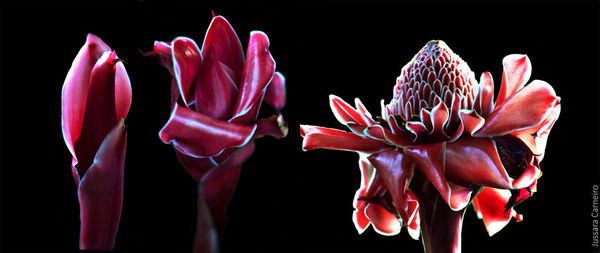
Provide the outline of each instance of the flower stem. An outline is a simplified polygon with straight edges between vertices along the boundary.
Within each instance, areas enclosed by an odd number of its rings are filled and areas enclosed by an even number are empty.
[[[419,201],[421,204],[419,209],[420,215],[420,220],[422,239],[425,250],[426,253],[461,253],[461,239],[462,221],[465,209],[457,211],[451,210],[448,205],[438,193],[434,201]]]
[[[193,253],[214,253],[218,252],[218,235],[213,223],[212,216],[208,207],[204,199],[201,189],[202,189],[200,181],[198,184],[198,195],[197,199],[198,203],[197,208],[197,219],[196,236],[195,234]]]

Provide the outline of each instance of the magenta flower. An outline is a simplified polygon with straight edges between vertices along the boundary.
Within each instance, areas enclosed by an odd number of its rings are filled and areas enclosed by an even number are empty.
[[[112,50],[99,38],[89,33],[86,42],[77,55],[68,73],[62,89],[62,130],[66,145],[72,155],[72,171],[78,191],[81,223],[80,249],[111,250],[114,245],[122,207],[124,162],[126,149],[126,133],[124,122],[131,104],[131,88],[129,78],[123,64]]]
[[[161,64],[167,68],[173,76],[172,87],[172,113],[170,119],[159,134],[162,141],[173,145],[180,161],[189,174],[199,182],[199,201],[205,201],[215,226],[222,231],[226,218],[225,207],[235,187],[242,163],[253,153],[254,147],[253,140],[268,135],[279,138],[287,135],[287,127],[279,111],[285,105],[285,80],[282,74],[275,72],[275,63],[269,51],[269,39],[262,31],[251,31],[246,57],[244,57],[241,44],[234,30],[224,17],[218,16],[212,18],[201,49],[191,38],[178,37],[171,42],[155,42],[154,51],[159,57]],[[275,109],[276,114],[268,118],[256,119],[263,99]]]
[[[512,217],[522,219],[512,207],[534,193],[537,180],[541,175],[539,164],[542,160],[548,135],[560,112],[560,99],[549,84],[538,79],[525,86],[531,74],[531,64],[526,55],[509,55],[502,60],[504,67],[499,95],[493,102],[494,88],[491,73],[485,72],[478,83],[465,62],[441,41],[430,41],[402,70],[395,87],[393,100],[387,106],[382,102],[382,116],[375,121],[359,100],[355,99],[356,109],[336,96],[330,96],[330,105],[338,121],[349,128],[350,132],[315,126],[301,125],[301,134],[304,138],[303,150],[322,148],[358,152],[362,176],[361,185],[355,196],[353,220],[360,234],[371,224],[379,234],[396,235],[404,225],[415,240],[421,232],[426,252],[460,252],[460,234],[464,209],[471,201],[491,236],[505,226]]]

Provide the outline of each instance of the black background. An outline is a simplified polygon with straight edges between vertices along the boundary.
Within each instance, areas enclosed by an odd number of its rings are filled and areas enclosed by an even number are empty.
[[[311,124],[343,129],[329,110],[328,95],[335,94],[350,102],[359,96],[373,115],[380,115],[379,100],[391,100],[393,86],[401,68],[431,39],[442,39],[468,63],[478,78],[483,71],[491,71],[498,93],[503,56],[513,53],[529,54],[533,67],[532,78],[548,81],[562,98],[562,112],[550,136],[537,193],[515,209],[525,217],[522,223],[512,222],[494,237],[489,237],[481,221],[469,209],[463,223],[463,252],[539,252],[551,250],[579,252],[599,251],[592,247],[592,186],[600,184],[598,156],[600,45],[600,4],[596,2],[479,2],[291,1],[246,3],[231,1],[136,1],[69,3],[63,2],[15,4],[3,2],[0,6],[1,115],[0,130],[1,225],[0,252],[76,252],[78,245],[79,221],[76,191],[70,170],[70,155],[63,141],[60,127],[61,87],[71,63],[89,32],[98,35],[124,60],[132,83],[133,101],[127,120],[128,132],[124,204],[115,252],[191,252],[195,227],[196,184],[181,167],[172,148],[159,140],[158,133],[170,115],[170,75],[153,56],[143,57],[139,51],[151,51],[155,40],[170,41],[177,36],[188,36],[201,43],[211,18],[211,10],[226,17],[237,32],[245,51],[250,30],[262,30],[269,36],[277,69],[287,77],[288,104],[282,111],[289,124],[290,135],[284,139],[263,138],[256,141],[256,153],[245,163],[237,189],[230,204],[229,219],[221,249],[225,252],[422,252],[421,242],[410,239],[405,229],[395,237],[380,236],[370,228],[358,236],[351,219],[353,197],[360,181],[356,154],[324,150],[302,152],[299,124]],[[273,112],[266,104],[263,109],[265,115]]]

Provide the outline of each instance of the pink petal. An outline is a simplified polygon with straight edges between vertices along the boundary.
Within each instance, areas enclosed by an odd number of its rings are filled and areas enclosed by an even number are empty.
[[[178,158],[180,162],[188,174],[198,182],[206,172],[218,166],[215,162],[212,157],[206,158],[196,158],[185,154],[177,150],[175,150]]]
[[[367,127],[362,132],[367,136],[374,139],[387,142],[388,144],[393,145],[400,147],[404,147],[413,145],[407,139],[400,135],[393,134],[392,132],[382,127],[381,125],[376,124],[371,126]],[[351,123],[348,123],[349,128],[351,125]]]
[[[386,151],[369,156],[368,158],[371,163],[376,169],[387,186],[390,193],[396,209],[400,214],[405,223],[410,224],[409,219],[411,214],[408,202],[410,191],[408,187],[414,171],[415,165],[408,157],[400,151],[392,150],[388,150]]]
[[[228,67],[233,70],[233,74],[231,77],[235,84],[239,83],[242,76],[244,65],[244,57],[241,43],[237,35],[228,21],[223,16],[217,16],[213,18],[205,36],[202,48],[202,56],[206,58],[207,49],[212,46],[216,57],[215,60],[224,64]]]
[[[75,166],[79,175],[83,176],[92,163],[95,155],[104,138],[117,122],[115,103],[115,66],[117,58],[115,53],[107,51],[102,55],[93,68],[90,75],[90,80],[82,126],[80,135],[74,144],[75,157],[79,163]]]
[[[431,112],[431,115],[432,129],[430,129],[430,134],[433,138],[437,138],[446,139],[448,138],[443,130],[443,126],[445,125],[447,121],[449,116],[449,112],[447,107],[444,103],[440,103],[434,107]]]
[[[452,210],[461,210],[469,203],[472,189],[458,185],[453,183],[447,182],[446,177],[445,165],[446,142],[439,142],[430,144],[415,146],[406,148],[405,152],[418,166],[440,193],[443,198]]]
[[[379,234],[389,236],[395,235],[399,233],[401,229],[401,224],[397,217],[385,210],[382,206],[375,204],[371,203],[366,205],[365,212],[366,217],[370,220],[374,228]]]
[[[123,182],[124,164],[126,149],[126,132],[122,119],[107,135],[95,156],[94,162],[83,177],[79,186],[78,191],[80,206],[81,232],[80,233],[80,249],[85,250],[89,249],[100,250],[112,250],[115,242],[122,207],[123,193]]]
[[[535,80],[515,94],[508,98],[500,104],[496,104],[496,108],[486,120],[485,124],[473,136],[501,136],[512,132],[534,127],[540,125],[548,116],[559,103],[560,99],[556,95],[553,88],[544,81]]]
[[[514,132],[512,134],[521,140],[521,141],[528,146],[532,153],[536,155],[536,159],[537,159],[539,163],[543,159],[548,136],[550,132],[560,113],[561,107],[562,106],[558,105],[552,109],[548,116],[542,123],[535,127]]]
[[[229,68],[220,63],[213,47],[209,46],[204,53],[204,57],[195,84],[195,105],[196,111],[213,118],[221,120],[228,120],[232,115],[238,93],[236,85],[226,69]]]
[[[219,154],[227,148],[232,148],[244,146],[250,141],[257,127],[256,125],[248,126],[230,123],[211,118],[207,116],[184,107],[176,105],[169,120],[160,132],[159,135],[163,142],[173,144],[177,150],[187,155],[198,158],[214,156]]]
[[[362,157],[359,160],[359,168],[361,172],[361,179],[360,188],[356,192],[353,201],[353,206],[355,209],[353,213],[353,221],[356,228],[359,234],[362,234],[366,229],[370,223],[370,220],[366,217],[365,212],[365,205],[366,205],[364,200],[359,200],[359,198],[364,197],[373,177],[374,173],[374,168],[366,158]]]
[[[367,137],[363,137],[347,132],[335,129],[314,126],[306,125],[300,125],[300,134],[304,137],[303,144],[303,149],[304,151],[321,148],[337,150],[352,151],[368,153],[375,153],[392,147],[382,142]]]
[[[97,61],[103,53],[111,50],[105,43],[93,34],[88,34],[86,42],[77,54],[67,75],[62,90],[62,108],[61,119],[63,136],[67,146],[72,155],[75,156],[74,144],[81,132],[88,94],[90,74]],[[73,165],[76,164],[76,158]]]
[[[258,126],[254,136],[255,139],[263,136],[268,135],[272,136],[276,138],[282,138],[288,135],[288,127],[281,114],[276,115],[272,115],[271,117],[264,119],[259,119],[257,123]]]
[[[480,104],[480,114],[483,118],[487,118],[491,113],[493,109],[494,105],[493,99],[494,93],[494,85],[492,76],[490,72],[485,72],[481,75],[480,82],[480,86],[481,88],[478,97]]]
[[[275,63],[269,51],[269,41],[267,36],[263,32],[257,31],[253,31],[250,36],[246,60],[239,90],[239,94],[234,111],[233,118],[229,121],[233,123],[247,124],[255,120],[258,112],[265,89],[274,76]]]
[[[127,115],[129,111],[131,103],[132,97],[132,93],[130,81],[128,75],[122,62],[117,62],[115,66],[115,105],[117,120],[124,119]]]
[[[172,56],[174,77],[177,81],[180,94],[186,106],[193,100],[189,98],[191,85],[195,79],[202,61],[202,57],[197,45],[192,39],[184,37],[179,37],[172,41]]]
[[[285,78],[280,72],[275,72],[275,73],[271,82],[268,86],[265,95],[264,100],[268,103],[278,112],[283,108],[286,102],[286,95]]]
[[[484,224],[489,235],[492,236],[498,232],[507,225],[513,216],[519,220],[523,217],[519,215],[511,208],[509,216],[505,215],[505,206],[511,195],[510,190],[499,189],[488,187],[484,187],[477,196],[473,198],[473,205],[477,213],[479,218],[483,220]]]
[[[529,79],[531,75],[531,64],[529,58],[525,55],[512,54],[507,56],[503,59],[503,72],[502,81],[500,89],[496,103],[496,108],[506,99],[515,94],[518,90],[522,88]]]

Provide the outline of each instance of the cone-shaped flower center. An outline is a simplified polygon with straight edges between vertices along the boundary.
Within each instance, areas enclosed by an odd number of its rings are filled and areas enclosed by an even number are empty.
[[[419,114],[422,108],[430,110],[441,102],[445,103],[448,108],[451,108],[453,104],[456,104],[462,109],[472,109],[474,100],[477,93],[478,84],[473,73],[465,62],[448,47],[443,41],[437,40],[432,40],[416,54],[410,62],[402,68],[401,75],[397,78],[397,83],[394,88],[394,99],[387,105],[390,114],[398,114],[403,117],[406,121],[419,120]],[[453,99],[457,99],[460,101],[453,103]]]

